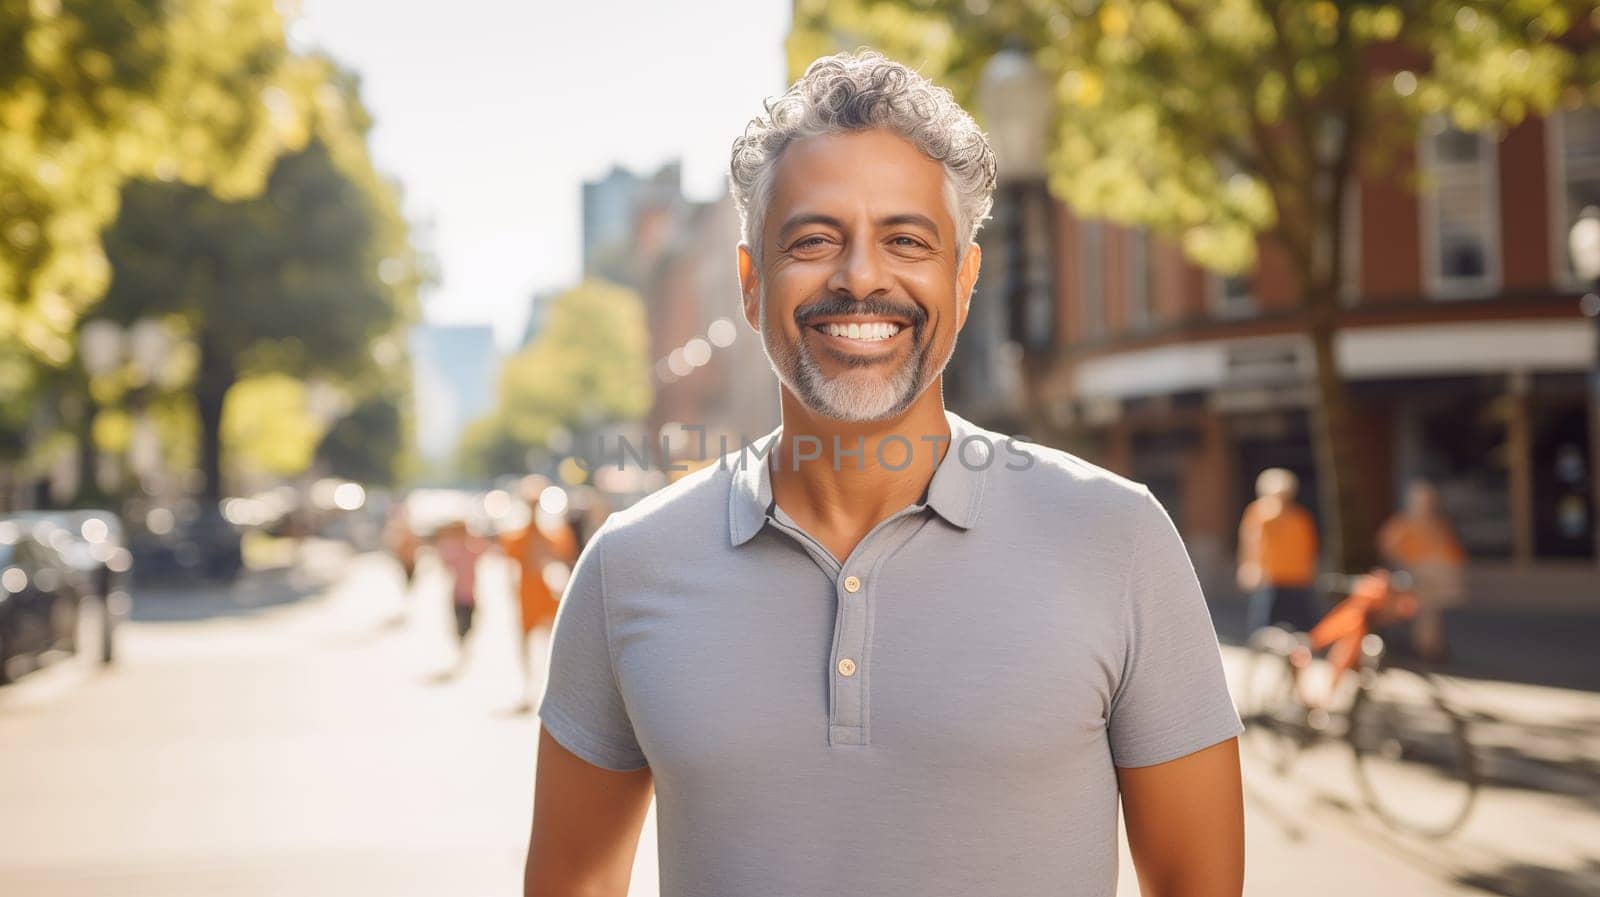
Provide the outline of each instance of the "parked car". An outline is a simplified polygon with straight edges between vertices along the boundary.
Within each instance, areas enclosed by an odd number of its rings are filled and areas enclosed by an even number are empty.
[[[139,581],[205,580],[231,582],[243,570],[242,529],[226,518],[218,506],[191,502],[174,508],[158,507],[149,508],[142,517],[143,526],[131,527],[128,543]]]
[[[83,598],[80,578],[64,558],[58,545],[66,541],[60,527],[45,521],[10,519],[0,520],[0,685],[49,661],[53,654],[75,652],[79,606]]]
[[[100,634],[98,649],[102,663],[108,664],[114,661],[117,626],[128,617],[131,607],[130,587],[132,555],[127,547],[124,525],[115,512],[103,508],[65,511],[36,511],[17,514],[12,519],[31,527],[45,526],[50,533],[47,538],[61,555],[72,574],[76,591],[83,599],[98,602]]]

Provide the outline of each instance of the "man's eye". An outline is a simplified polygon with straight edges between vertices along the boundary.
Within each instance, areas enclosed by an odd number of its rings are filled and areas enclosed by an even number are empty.
[[[790,249],[804,249],[811,248],[821,245],[827,241],[821,236],[811,236],[800,239],[791,245]]]
[[[912,237],[906,236],[898,236],[893,239],[894,245],[911,248],[926,248],[922,241]]]

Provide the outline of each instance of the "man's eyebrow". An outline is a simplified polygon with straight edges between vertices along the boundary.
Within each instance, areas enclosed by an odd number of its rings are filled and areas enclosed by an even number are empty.
[[[884,227],[901,226],[910,226],[920,228],[937,235],[939,230],[934,220],[927,216],[919,213],[901,213],[880,219],[879,225]]]
[[[780,241],[784,239],[795,230],[809,225],[818,224],[837,229],[843,229],[843,223],[836,217],[821,213],[799,213],[787,220],[780,229],[777,236]],[[933,218],[923,214],[907,212],[890,215],[880,219],[877,223],[879,227],[913,226],[922,229],[936,235],[940,232]]]
[[[785,221],[776,237],[781,241],[795,230],[810,225],[819,224],[837,229],[843,229],[843,223],[836,217],[820,213],[800,213]]]

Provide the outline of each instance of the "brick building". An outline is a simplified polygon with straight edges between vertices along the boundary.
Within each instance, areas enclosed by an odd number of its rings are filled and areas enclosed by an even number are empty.
[[[1499,139],[1430,121],[1406,158],[1382,178],[1362,177],[1348,193],[1344,300],[1338,350],[1356,418],[1365,498],[1375,516],[1393,510],[1407,479],[1421,474],[1437,483],[1471,556],[1472,603],[1600,609],[1596,480],[1585,376],[1597,366],[1596,329],[1579,311],[1580,284],[1565,255],[1567,229],[1585,205],[1600,204],[1600,108],[1578,106],[1507,129]],[[1002,193],[985,238],[985,276],[950,379],[952,404],[981,419],[1025,432],[1042,422],[1028,417],[1019,391],[1024,363],[1038,373],[1032,410],[1085,457],[1152,485],[1184,531],[1203,577],[1214,591],[1229,592],[1237,520],[1261,468],[1283,465],[1301,475],[1303,500],[1316,511],[1317,493],[1312,444],[1313,360],[1297,314],[1297,298],[1283,256],[1264,240],[1254,272],[1235,278],[1217,276],[1185,260],[1173,243],[1105,221],[1083,219],[1039,191]],[[1014,260],[1006,252],[1017,240],[1031,241],[1032,251]],[[1043,271],[1020,261],[1045,259]],[[1421,174],[1421,191],[1406,185]]]
[[[725,436],[730,449],[739,447],[741,437],[754,441],[779,423],[777,383],[758,337],[743,319],[735,253],[739,238],[739,219],[730,194],[715,201],[687,204],[670,240],[640,286],[649,316],[656,400],[648,417],[648,431],[667,435],[676,459],[703,460],[721,455],[719,437]],[[683,431],[681,426],[706,427],[706,452],[701,454],[698,431]]]

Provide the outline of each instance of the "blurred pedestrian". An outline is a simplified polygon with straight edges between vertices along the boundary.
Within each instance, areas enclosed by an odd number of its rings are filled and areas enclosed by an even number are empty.
[[[610,503],[603,493],[591,486],[584,485],[573,488],[567,510],[567,521],[576,539],[576,544],[579,552],[585,547],[593,534],[597,532],[612,510]]]
[[[1302,632],[1308,632],[1322,616],[1313,589],[1317,566],[1318,540],[1315,522],[1309,512],[1295,501],[1299,481],[1293,473],[1280,467],[1262,471],[1256,482],[1257,498],[1246,507],[1239,528],[1239,559],[1236,582],[1251,595],[1248,612],[1248,625],[1251,632],[1278,623]]]
[[[393,503],[389,508],[384,533],[384,540],[386,548],[401,566],[404,576],[407,589],[412,585],[415,575],[417,557],[421,542],[412,526],[406,504],[403,500]]]
[[[541,499],[552,486],[548,479],[535,475],[523,479],[521,489],[530,514],[527,526],[502,534],[498,545],[517,569],[519,606],[521,627],[519,646],[525,679],[523,700],[516,708],[517,712],[531,712],[526,686],[531,684],[546,655],[552,625],[555,618],[559,591],[578,552],[576,537],[564,516],[541,506]],[[535,642],[540,646],[539,652],[534,651]]]
[[[453,520],[440,527],[433,539],[434,548],[451,582],[451,596],[459,648],[458,661],[452,675],[461,671],[467,659],[467,640],[472,628],[477,602],[476,587],[477,583],[476,568],[479,559],[489,546],[488,541],[472,532],[465,521]]]
[[[1448,656],[1443,619],[1445,609],[1459,605],[1464,593],[1463,578],[1465,555],[1450,521],[1440,508],[1437,489],[1426,480],[1419,478],[1410,481],[1403,508],[1384,523],[1378,534],[1378,548],[1387,563],[1410,574],[1417,601],[1417,610],[1411,624],[1412,645],[1419,657],[1432,662],[1443,662]]]

